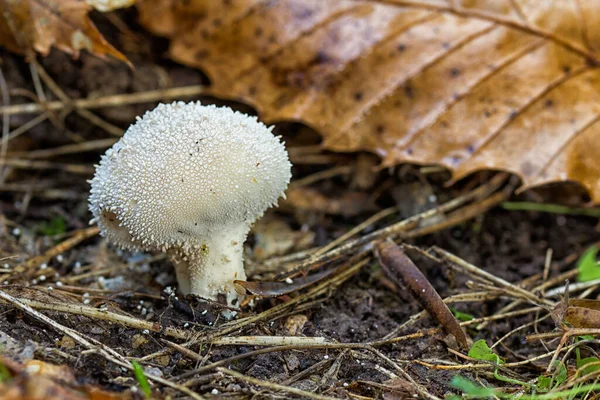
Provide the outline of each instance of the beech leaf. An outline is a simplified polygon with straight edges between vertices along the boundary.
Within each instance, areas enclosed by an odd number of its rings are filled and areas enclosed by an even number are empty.
[[[289,120],[304,122],[322,134],[324,148],[336,151],[369,151],[380,155],[385,167],[401,163],[438,164],[449,168],[455,180],[482,169],[503,170],[519,175],[525,188],[554,182],[575,181],[587,189],[594,203],[600,203],[600,123],[600,2],[588,1],[489,0],[367,1],[278,0],[180,1],[146,0],[139,3],[141,23],[154,32],[171,38],[170,57],[182,63],[203,69],[212,81],[210,92],[215,96],[243,101],[255,107],[266,122]]]
[[[76,57],[79,55],[80,50],[84,49],[98,56],[111,56],[121,61],[128,62],[126,57],[106,41],[87,15],[92,9],[92,5],[102,10],[108,10],[118,6],[124,6],[132,4],[134,0],[92,0],[88,2],[81,0],[0,0],[0,45],[15,53],[24,54],[29,50],[34,50],[46,56],[53,46]]]

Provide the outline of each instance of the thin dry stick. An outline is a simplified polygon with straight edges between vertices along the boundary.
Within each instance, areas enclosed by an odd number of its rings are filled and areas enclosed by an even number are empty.
[[[498,314],[490,316],[472,319],[472,320],[460,322],[460,326],[469,326],[486,321],[494,321],[536,312],[543,309],[540,307],[532,307],[526,309],[518,310],[503,314]],[[369,343],[371,346],[378,346],[419,338],[436,334],[443,330],[440,328],[433,328],[398,337],[374,341]]]
[[[290,183],[288,187],[290,189],[296,188],[309,185],[318,181],[334,177],[340,175],[345,175],[350,174],[353,170],[353,166],[341,165],[343,166],[338,166],[306,176],[306,177],[299,179]]]
[[[40,313],[1,290],[0,291],[0,297],[17,308],[31,315],[41,321],[51,326],[57,330],[74,339],[75,341],[101,355],[108,360],[122,367],[133,370],[133,366],[127,359],[108,347],[99,343],[93,344],[75,331],[60,324],[46,316]],[[197,400],[203,400],[203,397],[187,388],[169,381],[165,379],[148,374],[147,378],[154,381],[177,390]]]
[[[535,287],[530,291],[533,293],[537,293],[560,282],[564,282],[565,280],[570,279],[576,276],[578,272],[577,269],[573,269],[546,281]],[[498,312],[501,313],[507,312],[513,309],[522,304],[522,300],[515,300],[499,310]],[[565,259],[564,265],[569,264],[578,258],[578,254],[574,253]],[[477,330],[483,329],[488,323],[483,323],[477,326]]]
[[[0,107],[0,113],[7,115],[36,113],[48,110],[59,110],[69,106],[79,109],[88,109],[119,106],[142,103],[148,103],[158,101],[197,96],[205,93],[206,89],[201,85],[194,85],[190,86],[154,90],[129,94],[112,95],[95,98],[76,99],[69,103],[62,101],[54,101],[43,104],[34,103],[11,105]]]
[[[438,247],[433,246],[432,250],[446,260],[454,270],[461,272],[466,272],[473,276],[480,277],[494,283],[500,287],[507,288],[535,304],[543,304],[547,306],[553,306],[555,303],[546,299],[542,299],[528,291],[505,280],[487,272],[471,264],[449,252]]]
[[[215,337],[224,335],[235,331],[250,324],[263,320],[276,317],[278,315],[285,312],[289,308],[309,299],[320,296],[329,291],[334,287],[341,284],[355,274],[365,265],[370,261],[370,258],[359,259],[366,256],[364,254],[359,254],[356,259],[349,260],[349,267],[327,280],[322,282],[314,287],[303,295],[297,297],[284,303],[271,308],[257,315],[246,318],[240,321],[233,321],[224,325],[218,330],[202,337],[197,338],[196,342],[205,341],[210,341]]]
[[[118,139],[114,138],[107,139],[103,139],[87,141],[82,143],[71,144],[47,149],[36,150],[28,152],[9,152],[6,156],[15,157],[19,157],[35,159],[36,158],[48,158],[57,156],[105,149],[113,145]]]
[[[42,161],[38,161],[23,159],[18,159],[7,158],[3,160],[0,158],[0,165],[4,165],[24,169],[33,169],[46,170],[53,169],[77,174],[88,175],[92,175],[94,172],[94,168],[90,166],[81,164],[70,164]]]
[[[34,65],[36,70],[50,90],[62,101],[66,104],[72,104],[72,100],[50,76],[42,66],[34,59],[30,65]],[[101,127],[109,133],[115,136],[121,136],[124,130],[102,119],[88,110],[82,109],[75,107],[75,112],[95,125]],[[45,99],[40,96],[41,103],[45,103]]]
[[[282,278],[291,274],[302,272],[308,269],[315,264],[338,256],[347,253],[356,248],[372,242],[375,240],[389,237],[393,239],[405,233],[406,231],[415,227],[422,221],[433,216],[452,210],[476,198],[486,196],[497,189],[506,179],[507,174],[497,174],[490,182],[477,188],[466,194],[441,205],[437,207],[411,217],[387,227],[378,230],[362,237],[348,242],[318,257],[314,257],[300,263],[284,273],[279,274],[277,278]]]
[[[10,280],[27,273],[34,268],[60,254],[72,248],[84,240],[96,235],[100,232],[97,226],[84,229],[78,231],[70,238],[49,249],[42,255],[36,256],[28,260],[22,264],[16,266],[11,273],[0,276],[0,281]]]
[[[39,124],[49,118],[49,113],[43,113],[28,121],[11,132],[8,137],[7,141],[10,141],[31,129]]]
[[[230,364],[241,359],[253,357],[258,355],[276,352],[281,352],[293,350],[312,349],[331,349],[335,350],[344,349],[364,349],[369,344],[357,343],[336,343],[308,344],[306,343],[302,345],[294,344],[296,345],[278,346],[264,348],[240,354],[224,359],[209,364],[184,373],[173,378],[176,380],[181,380],[193,376],[203,374],[220,366]]]
[[[251,384],[263,387],[272,390],[277,391],[281,391],[294,394],[300,396],[304,398],[308,398],[318,400],[336,400],[336,398],[327,396],[320,395],[316,394],[292,387],[287,386],[262,380],[244,375],[238,372],[231,370],[227,368],[220,367],[216,369],[222,373],[236,378],[245,382]]]
[[[227,336],[225,337],[215,338],[210,343],[214,345],[232,345],[255,346],[280,346],[289,345],[300,346],[315,345],[331,343],[326,337],[312,337],[290,336]]]
[[[483,214],[485,212],[501,203],[509,197],[511,191],[506,191],[497,193],[477,203],[469,205],[457,210],[438,223],[420,228],[411,230],[399,235],[403,238],[414,238],[423,236],[444,230],[457,225]]]
[[[544,297],[551,297],[563,295],[568,288],[569,293],[570,293],[589,288],[594,287],[600,284],[600,279],[590,280],[592,281],[572,283],[568,285],[564,285],[560,287],[550,290],[544,293]]]
[[[71,304],[66,303],[60,304],[49,302],[42,302],[25,298],[17,298],[18,301],[34,309],[45,310],[83,316],[98,320],[102,320],[117,323],[131,328],[159,333],[178,339],[188,340],[191,335],[189,332],[172,327],[164,327],[157,323],[140,319],[126,315],[113,313],[107,310],[90,307],[85,305]]]
[[[395,207],[390,207],[380,211],[358,225],[349,231],[333,241],[319,249],[312,254],[312,257],[318,257],[339,245],[352,237],[360,232],[364,229],[382,219],[398,211],[398,207],[394,206]]]
[[[399,366],[384,354],[378,350],[372,347],[368,347],[367,349],[376,355],[390,365],[397,371],[407,380],[413,385],[420,395],[433,400],[441,400],[441,399],[429,393],[425,388],[420,385],[407,373]]]

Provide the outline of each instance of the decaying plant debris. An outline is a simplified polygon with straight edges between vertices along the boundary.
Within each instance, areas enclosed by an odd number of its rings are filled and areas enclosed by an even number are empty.
[[[557,214],[505,210],[506,201],[554,199],[568,206],[581,206],[587,195],[576,186],[560,185],[543,191],[514,194],[519,180],[502,172],[481,172],[447,188],[448,172],[436,167],[400,166],[390,170],[378,168],[379,159],[368,153],[333,153],[322,149],[318,133],[298,124],[282,123],[276,129],[286,142],[294,168],[288,198],[255,226],[245,250],[249,281],[243,284],[249,294],[238,317],[227,322],[220,315],[222,306],[176,295],[175,273],[165,255],[119,252],[102,241],[95,226],[88,226],[87,197],[94,163],[136,117],[160,101],[199,99],[210,104],[221,101],[204,96],[209,81],[199,71],[182,67],[162,58],[167,44],[138,28],[134,11],[94,16],[97,26],[136,68],[84,54],[78,61],[56,51],[30,62],[1,50],[0,89],[3,99],[0,246],[0,398],[97,399],[170,398],[438,398],[465,393],[504,398],[520,393],[526,398],[562,398],[567,392],[580,397],[596,395],[598,315],[598,280],[579,282],[577,264],[588,248],[600,240],[592,209],[580,216],[567,214],[562,207]],[[376,255],[388,244],[395,249],[381,262],[415,264],[432,286],[407,285],[380,266]],[[435,289],[448,308],[442,307],[437,297],[427,313],[406,288]],[[253,111],[240,103],[232,105],[247,112]],[[448,321],[448,309],[458,318]]]

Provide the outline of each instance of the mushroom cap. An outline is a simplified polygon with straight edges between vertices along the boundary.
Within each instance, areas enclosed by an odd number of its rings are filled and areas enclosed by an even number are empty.
[[[191,245],[197,247],[201,245],[198,239],[213,232],[242,224],[249,226],[282,197],[291,177],[291,165],[283,143],[262,123],[255,118],[226,107],[203,106],[198,102],[192,103],[176,102],[171,104],[161,104],[131,125],[122,138],[102,157],[91,182],[90,209],[102,232],[108,240],[123,248],[134,249],[142,248],[167,250]]]

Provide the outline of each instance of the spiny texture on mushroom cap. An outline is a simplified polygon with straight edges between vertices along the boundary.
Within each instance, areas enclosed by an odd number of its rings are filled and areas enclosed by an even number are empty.
[[[205,106],[195,103],[176,102],[171,104],[162,104],[147,113],[127,130],[123,137],[102,158],[91,183],[90,208],[102,232],[108,240],[124,248],[168,249],[202,245],[194,239],[225,227],[240,224],[250,225],[281,197],[291,178],[291,166],[283,143],[263,124],[253,117],[234,111],[227,107]]]

